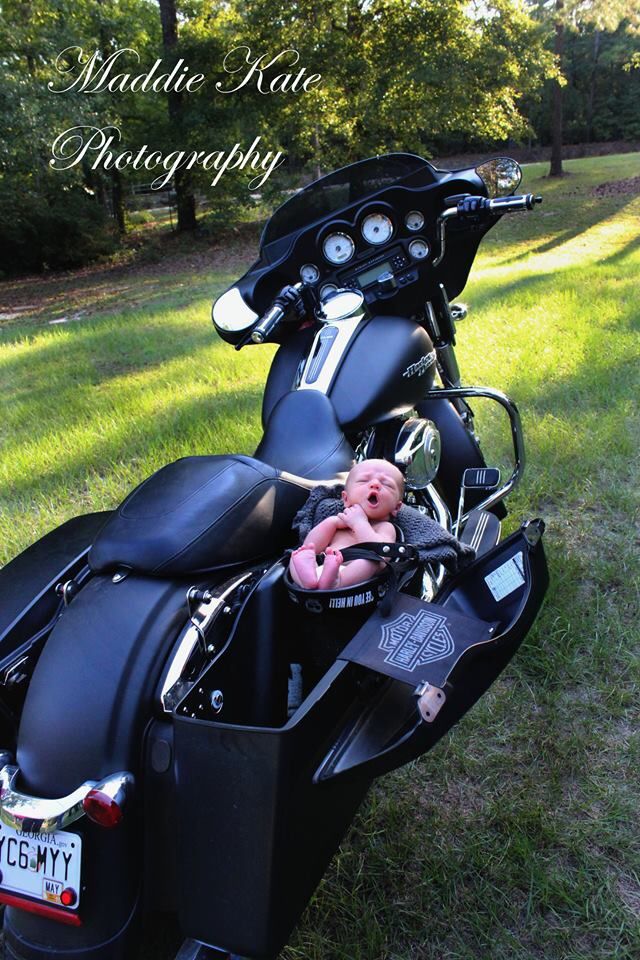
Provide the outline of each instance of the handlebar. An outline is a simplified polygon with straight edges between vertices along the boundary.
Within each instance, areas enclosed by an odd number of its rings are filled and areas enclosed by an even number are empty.
[[[236,345],[235,349],[239,350],[249,343],[261,344],[267,340],[283,320],[291,319],[302,319],[307,309],[304,294],[306,288],[303,282],[283,287],[266,312],[262,315],[245,336]]]
[[[528,210],[532,210],[536,204],[542,204],[542,197],[531,194],[520,195],[493,199],[487,201],[488,208],[494,213],[513,212]]]
[[[461,194],[445,198],[445,210],[442,216],[446,218],[457,217],[462,219],[492,214],[501,215],[505,213],[532,210],[536,204],[542,203],[542,197],[529,194],[488,199],[480,196],[467,194]]]
[[[264,315],[260,318],[258,322],[251,330],[250,338],[253,343],[264,343],[271,333],[276,328],[286,315],[286,311],[275,301]]]
[[[433,266],[437,267],[443,260],[445,253],[445,232],[447,223],[453,218],[478,222],[492,215],[500,216],[505,213],[532,210],[536,204],[542,203],[542,197],[529,194],[491,199],[469,194],[461,194],[447,197],[444,202],[445,209],[438,218],[437,224],[440,249],[438,254],[433,261]]]

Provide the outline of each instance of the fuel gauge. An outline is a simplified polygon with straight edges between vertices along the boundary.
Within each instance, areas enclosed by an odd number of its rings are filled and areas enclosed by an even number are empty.
[[[405,224],[410,231],[417,231],[423,228],[425,220],[424,216],[420,211],[412,210],[405,217]]]
[[[429,254],[430,248],[427,242],[420,238],[415,238],[409,245],[409,252],[413,258],[417,260],[426,258]]]
[[[301,279],[306,283],[312,284],[317,282],[320,276],[319,270],[315,264],[311,263],[307,263],[302,266],[299,271]]]

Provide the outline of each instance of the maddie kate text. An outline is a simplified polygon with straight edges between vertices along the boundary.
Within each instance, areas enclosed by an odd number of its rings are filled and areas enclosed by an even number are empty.
[[[282,151],[264,150],[261,136],[256,136],[249,147],[236,143],[230,149],[174,151],[164,154],[146,144],[139,148],[118,150],[123,135],[117,126],[76,125],[68,128],[57,136],[53,143],[50,164],[54,169],[64,170],[83,162],[90,163],[92,168],[163,170],[151,183],[153,189],[165,188],[178,169],[192,169],[197,166],[216,172],[210,184],[215,187],[228,170],[238,170],[255,172],[248,185],[253,190],[262,186],[274,170],[285,161]],[[192,93],[200,89],[207,79],[203,73],[192,73],[181,57],[169,70],[165,69],[160,58],[148,70],[136,73],[123,69],[127,57],[133,57],[139,63],[139,54],[132,48],[118,49],[104,59],[97,51],[87,56],[81,47],[68,47],[57,56],[56,67],[61,78],[58,84],[50,81],[47,87],[52,94],[63,94],[72,91],[88,94],[104,92],[145,94]],[[227,52],[221,64],[229,79],[216,82],[215,89],[219,94],[232,94],[244,88],[253,89],[261,95],[305,93],[321,82],[321,74],[310,73],[301,65],[299,52],[290,47],[272,56],[265,54],[255,56],[248,45],[240,45]]]

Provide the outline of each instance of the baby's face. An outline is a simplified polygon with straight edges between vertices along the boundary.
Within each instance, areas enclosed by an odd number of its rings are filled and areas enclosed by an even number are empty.
[[[346,506],[360,505],[370,520],[384,520],[397,513],[402,504],[402,494],[403,482],[401,472],[389,462],[382,460],[368,460],[358,464],[350,471],[342,497]]]

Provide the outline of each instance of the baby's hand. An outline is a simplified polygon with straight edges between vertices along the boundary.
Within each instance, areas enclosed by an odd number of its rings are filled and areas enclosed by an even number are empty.
[[[336,529],[350,529],[349,524],[345,516],[344,512],[340,512],[342,513],[337,514],[335,518],[336,522]]]
[[[346,507],[342,515],[345,519],[347,527],[355,533],[364,526],[369,527],[369,521],[362,507],[358,504],[351,505],[353,506]]]

